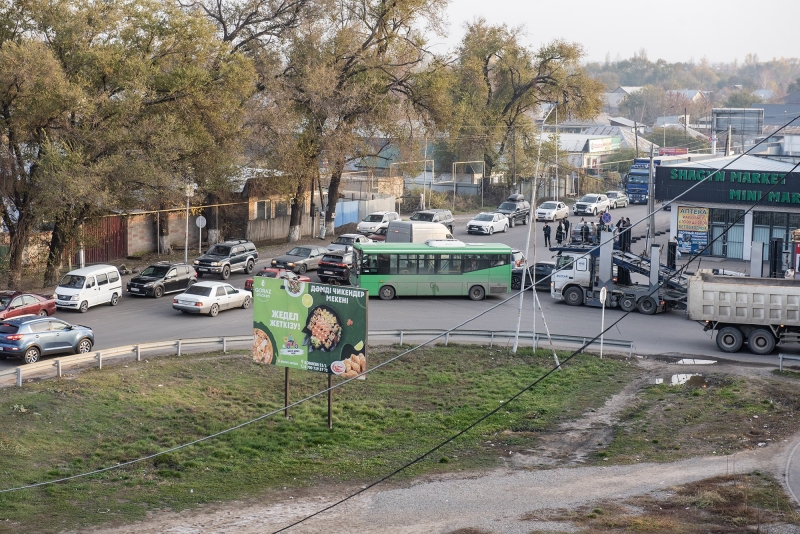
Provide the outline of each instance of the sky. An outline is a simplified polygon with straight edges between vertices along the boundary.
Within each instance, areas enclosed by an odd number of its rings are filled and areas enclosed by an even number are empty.
[[[741,64],[747,54],[756,54],[761,61],[784,57],[800,57],[800,42],[795,38],[800,12],[800,0],[773,0],[764,4],[742,0],[715,2],[708,0],[671,0],[664,2],[653,2],[646,0],[578,0],[546,1],[524,0],[451,0],[447,12],[449,20],[449,36],[444,39],[433,37],[431,42],[442,43],[434,49],[439,52],[454,48],[464,35],[463,24],[480,16],[493,24],[506,24],[512,28],[524,24],[526,35],[525,44],[535,48],[558,38],[582,44],[588,61],[604,61],[608,55],[611,60],[628,59],[643,48],[651,62],[662,58],[668,62],[698,62],[704,57],[712,63],[737,61]]]

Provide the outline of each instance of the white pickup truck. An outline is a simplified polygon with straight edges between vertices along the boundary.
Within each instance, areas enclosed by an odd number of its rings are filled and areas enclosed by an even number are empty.
[[[573,211],[575,215],[581,215],[583,214],[596,216],[601,213],[609,211],[611,203],[606,194],[588,194],[583,196],[580,200],[576,201],[574,205]]]

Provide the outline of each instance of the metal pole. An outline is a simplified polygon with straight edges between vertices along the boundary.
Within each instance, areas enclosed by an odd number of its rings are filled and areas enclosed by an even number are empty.
[[[188,244],[189,222],[189,197],[187,193],[186,202],[186,217],[185,248],[184,247],[185,254],[184,263],[188,263]]]
[[[559,192],[558,167],[558,147],[559,143],[558,132],[558,121],[557,108],[558,104],[556,101],[555,108],[555,131],[556,135],[555,146],[555,162],[556,166],[555,175],[555,184],[556,188],[555,199],[557,202],[559,199]]]
[[[648,212],[649,216],[648,229],[648,247],[654,242],[655,232],[655,208],[654,185],[654,177],[655,173],[654,168],[654,149],[652,143],[651,146],[648,187]]]
[[[327,393],[328,403],[328,428],[332,430],[332,374],[327,374],[328,389]]]
[[[456,181],[455,170],[456,164],[455,161],[452,165],[452,169],[453,191],[452,210],[455,211],[455,207],[456,187]]]
[[[288,419],[290,418],[289,413],[289,368],[285,367],[284,387],[285,389],[285,418]]]

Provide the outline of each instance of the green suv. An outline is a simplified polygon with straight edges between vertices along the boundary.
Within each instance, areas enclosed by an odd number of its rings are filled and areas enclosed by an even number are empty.
[[[215,244],[202,256],[193,262],[198,278],[206,274],[215,274],[224,280],[228,279],[232,272],[242,272],[246,274],[252,273],[258,260],[258,251],[252,242],[245,240],[234,240]]]

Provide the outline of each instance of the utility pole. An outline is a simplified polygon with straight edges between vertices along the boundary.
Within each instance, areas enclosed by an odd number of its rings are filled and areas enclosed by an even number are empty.
[[[650,246],[653,244],[655,235],[655,208],[654,185],[654,177],[655,173],[654,168],[654,149],[652,143],[651,145],[649,168],[648,193],[648,215],[649,213],[648,230],[647,235],[648,235],[646,252],[648,251]]]
[[[640,156],[639,155],[638,133],[638,125],[636,121],[634,121],[635,129],[634,134],[635,132],[635,143],[636,157]]]
[[[558,132],[558,116],[557,112],[558,100],[555,103],[555,132],[556,136],[555,143],[555,163],[556,167],[555,172],[555,200],[558,201],[559,199],[559,189],[558,166],[558,147],[559,143]]]

